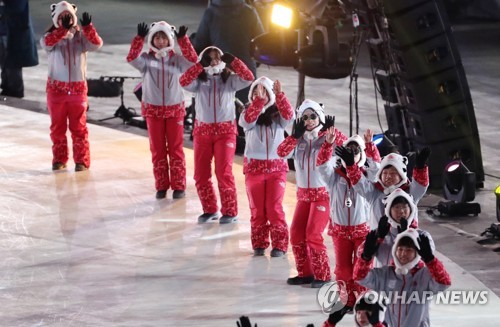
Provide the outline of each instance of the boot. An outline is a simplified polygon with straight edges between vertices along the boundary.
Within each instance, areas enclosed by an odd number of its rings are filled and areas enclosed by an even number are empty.
[[[217,213],[204,213],[198,217],[198,223],[202,224],[208,222],[206,221],[216,220],[219,218],[219,214]]]
[[[156,199],[162,199],[166,197],[167,190],[158,190],[156,193]]]
[[[292,277],[287,279],[287,284],[292,285],[298,285],[311,284],[314,280],[314,276],[310,275],[312,276],[303,276],[305,277],[298,276]]]
[[[238,218],[236,217],[238,216],[232,216],[224,215],[219,219],[219,223],[221,224],[225,224],[236,223]]]
[[[255,249],[254,250],[254,256],[264,256],[265,254],[265,249],[261,248],[257,248]]]
[[[80,163],[76,163],[75,166],[75,172],[85,171],[89,169],[84,165],[86,164]]]
[[[271,257],[280,257],[285,255],[285,251],[279,250],[281,249],[273,248],[270,254]]]
[[[177,199],[184,198],[185,196],[185,191],[183,190],[174,190],[173,193],[172,197],[173,199]]]
[[[56,162],[52,164],[52,170],[55,171],[62,170],[66,168],[66,164],[60,162]]]

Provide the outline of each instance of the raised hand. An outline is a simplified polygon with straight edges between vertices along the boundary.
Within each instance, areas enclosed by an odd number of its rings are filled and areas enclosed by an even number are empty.
[[[264,99],[266,95],[266,91],[263,85],[262,84],[258,84],[256,87],[257,95],[259,98]]]
[[[62,25],[65,29],[69,29],[73,26],[72,17],[72,16],[68,14],[65,14],[61,16],[61,21]]]
[[[373,138],[373,132],[369,129],[367,129],[364,134],[363,136],[364,138],[365,143],[367,143],[372,142]]]
[[[301,119],[296,119],[294,122],[292,136],[296,139],[297,139],[301,138],[304,134],[306,130],[305,122]]]
[[[273,84],[273,91],[275,95],[277,95],[282,92],[281,83],[279,80],[275,80],[275,82]]]
[[[381,217],[378,224],[377,231],[378,238],[380,238],[384,239],[385,237],[388,233],[390,229],[390,225],[388,222],[388,217],[385,215]]]
[[[407,230],[408,228],[408,220],[405,218],[401,218],[399,223],[400,225],[401,226],[397,226],[398,234],[403,232]]]
[[[325,121],[321,130],[323,131],[329,129],[329,128],[334,126],[335,122],[335,116],[327,115],[325,117]]]
[[[376,230],[371,230],[367,235],[365,241],[363,252],[361,256],[365,261],[370,261],[378,250],[378,246],[377,239],[378,239],[377,232]]]
[[[236,322],[238,327],[252,327],[249,318],[246,316],[242,316],[238,319],[240,320]],[[257,327],[257,324],[255,324],[254,327]]]
[[[235,58],[235,56],[228,52],[227,52],[222,55],[221,60],[227,64],[231,64]]]
[[[346,312],[347,311],[341,310],[337,310],[329,315],[328,320],[329,323],[332,324],[336,325],[337,324],[342,320]]]
[[[425,235],[421,234],[418,239],[419,247],[421,249],[417,249],[417,251],[421,257],[424,262],[427,263],[433,260],[434,259],[434,255],[431,246],[429,238]]]
[[[184,37],[186,35],[188,28],[185,26],[183,25],[179,27],[179,31],[174,31],[175,35],[177,39]]]
[[[415,167],[418,168],[424,168],[428,161],[429,157],[431,153],[431,149],[429,147],[425,147],[420,150],[417,151],[415,161]]]
[[[82,26],[86,26],[90,25],[92,20],[92,16],[87,12],[84,12],[82,15],[82,19],[81,17],[80,22]]]
[[[339,146],[335,148],[335,153],[338,157],[342,159],[347,167],[354,165],[355,158],[354,154],[350,149],[345,147],[346,146]]]
[[[333,127],[328,128],[325,135],[325,139],[328,143],[333,144],[336,138],[337,130],[336,128],[332,126]]]
[[[148,35],[149,28],[146,23],[142,22],[137,25],[137,35],[141,37],[146,37],[147,33]]]

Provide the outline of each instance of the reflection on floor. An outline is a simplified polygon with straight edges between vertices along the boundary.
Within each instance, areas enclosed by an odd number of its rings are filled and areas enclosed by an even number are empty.
[[[187,198],[173,201],[169,190],[166,200],[156,200],[147,138],[89,124],[92,164],[88,172],[75,173],[71,160],[67,171],[52,173],[49,133],[49,116],[0,105],[0,241],[1,246],[0,289],[2,326],[235,326],[236,319],[244,313],[260,326],[305,326],[310,322],[319,327],[326,318],[317,302],[317,291],[311,288],[286,286],[285,279],[295,273],[293,257],[290,250],[285,258],[253,257],[249,234],[249,212],[241,166],[235,163],[234,170],[237,181],[240,220],[237,224],[222,226],[216,223],[196,225],[196,217],[202,212],[193,183],[193,153],[186,149],[188,168]],[[488,305],[434,305],[431,314],[432,326],[497,326],[500,316],[498,309],[500,300],[490,293]],[[446,258],[440,256],[451,273],[455,289],[485,289],[484,285]],[[289,183],[286,190],[285,211],[290,222],[295,200],[295,186]],[[347,316],[339,326],[353,326],[352,316]],[[330,251],[332,240],[325,234]],[[332,270],[335,261],[331,256]]]

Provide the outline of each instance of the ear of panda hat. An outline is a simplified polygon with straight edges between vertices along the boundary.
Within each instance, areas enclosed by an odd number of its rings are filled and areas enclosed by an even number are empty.
[[[305,139],[312,139],[317,137],[320,130],[321,130],[322,126],[325,122],[325,116],[324,109],[322,105],[314,101],[309,99],[305,99],[299,107],[297,111],[297,118],[300,119],[303,115],[305,110],[310,109],[314,111],[318,115],[320,124],[311,131],[306,131],[304,135]]]
[[[396,198],[401,197],[405,198],[409,204],[410,208],[410,213],[409,217],[406,217],[409,226],[411,225],[416,216],[418,209],[414,202],[414,200],[412,196],[403,190],[399,188],[390,193],[383,201],[385,208],[384,214],[389,218],[388,223],[394,228],[400,227],[400,224],[394,220],[394,219],[391,215],[391,208],[392,204]]]
[[[215,66],[212,66],[204,67],[205,72],[210,75],[218,74],[222,72],[226,66],[226,63],[221,60],[219,64]],[[200,62],[202,58],[206,55],[208,55],[207,51],[211,51],[214,50],[218,51],[221,57],[222,57],[224,53],[223,52],[220,48],[213,46],[208,46],[199,54],[198,58],[198,62]]]
[[[380,182],[382,186],[384,186],[384,193],[387,194],[391,193],[394,190],[404,184],[408,182],[407,174],[407,170],[408,158],[399,154],[395,153],[390,153],[383,158],[380,164],[380,167],[375,177],[377,182]],[[393,166],[398,172],[401,177],[401,182],[397,184],[392,186],[386,187],[383,184],[381,180],[381,175],[383,170],[389,166]]]
[[[343,144],[343,146],[347,146],[349,144],[353,142],[359,145],[360,149],[361,150],[359,159],[357,163],[358,167],[363,167],[366,161],[366,155],[365,151],[366,147],[365,143],[362,137],[358,135],[354,135],[346,140]],[[341,158],[342,165],[345,167],[345,163]]]
[[[419,245],[418,241],[419,233],[416,229],[409,229],[399,234],[398,234],[392,247],[392,252],[393,258],[396,268],[395,270],[396,274],[405,275],[420,261],[420,256],[417,250],[416,257],[411,261],[404,265],[400,263],[396,255],[396,250],[402,238],[409,237],[413,242],[416,248],[419,249]]]
[[[169,51],[174,50],[174,35],[175,27],[170,25],[164,21],[155,22],[151,23],[150,28],[148,35],[147,44],[155,53],[156,58],[166,57]],[[153,41],[154,35],[158,32],[164,32],[169,40],[169,45],[163,49],[159,49],[154,46]]]
[[[268,95],[269,100],[264,106],[261,113],[264,113],[267,108],[271,106],[275,103],[275,95],[273,91],[273,81],[267,77],[263,76],[254,81],[250,87],[248,98],[249,102],[253,101],[252,100],[253,92],[255,88],[258,84],[262,84],[266,91]]]
[[[72,14],[73,22],[73,26],[77,26],[78,21],[77,18],[76,13],[77,9],[76,5],[68,3],[67,1],[62,1],[56,4],[51,4],[50,9],[51,7],[51,15],[53,23],[56,28],[60,27],[58,23],[58,19],[61,13],[65,12],[63,11],[68,11],[71,16]]]

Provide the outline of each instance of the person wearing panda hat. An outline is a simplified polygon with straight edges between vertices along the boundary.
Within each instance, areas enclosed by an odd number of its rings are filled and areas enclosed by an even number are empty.
[[[185,197],[186,181],[186,164],[183,146],[185,106],[184,95],[179,82],[180,75],[196,62],[197,55],[186,33],[188,29],[184,26],[180,26],[179,30],[164,21],[151,23],[149,27],[144,23],[139,23],[137,27],[137,34],[133,39],[126,61],[142,74],[142,88],[141,111],[147,122],[155,182],[156,198],[160,199],[165,198],[168,188],[173,190],[172,198],[177,199]],[[174,36],[180,47],[181,55],[174,50],[175,45]],[[142,52],[146,40],[147,51]]]
[[[385,317],[387,309],[387,298],[381,298],[382,295],[370,290],[359,295],[354,307],[354,320],[357,327],[366,327],[370,326],[377,327],[384,327],[388,325],[385,322]],[[322,327],[335,327],[343,318],[346,312],[342,310],[338,310],[328,315],[328,319],[323,323]]]
[[[217,178],[221,203],[221,210],[222,216],[219,220],[220,224],[236,223],[238,211],[236,187],[232,169],[233,161],[235,153],[237,129],[235,107],[235,92],[251,85],[254,79],[254,75],[242,61],[230,53],[224,53],[218,48],[214,46],[209,46],[200,53],[197,63],[187,70],[180,78],[180,84],[186,90],[195,94],[195,106],[196,116],[193,132],[194,158],[195,163],[194,172],[195,185],[203,208],[203,213],[198,218],[199,223],[215,220],[219,218],[217,199],[211,178],[212,172],[212,161],[215,161],[215,173]]]
[[[344,141],[342,145],[336,147],[334,152],[338,153],[350,149],[355,155],[352,162],[346,163],[341,160],[335,161],[332,156],[334,143],[337,131],[335,127],[331,127],[327,130],[325,141],[321,147],[316,163],[319,171],[327,182],[327,189],[330,195],[330,224],[329,233],[332,237],[336,263],[334,273],[338,285],[346,285],[343,288],[339,287],[341,299],[345,306],[344,311],[352,311],[356,299],[356,295],[366,290],[353,281],[353,267],[357,259],[356,252],[370,229],[368,223],[369,214],[365,198],[358,194],[353,188],[345,169],[346,165],[358,165],[365,175],[365,163],[367,158],[379,160],[380,156],[376,147],[371,145],[368,149],[363,138],[357,134]],[[371,139],[371,131],[367,130],[364,137]]]
[[[416,228],[414,222],[416,218],[418,210],[412,196],[401,189],[397,188],[382,200],[384,207],[384,214],[379,220],[377,232],[379,247],[376,254],[375,266],[378,267],[389,265],[393,258],[391,249],[398,234],[410,228]],[[434,244],[431,235],[427,232],[423,230],[417,229],[418,233],[429,238],[429,239],[434,247]]]
[[[294,116],[293,108],[281,88],[280,80],[273,81],[267,77],[263,76],[254,81],[250,87],[248,107],[241,113],[238,124],[244,129],[246,142],[244,154],[244,165],[243,170],[251,214],[251,240],[255,256],[261,256],[270,245],[269,235],[272,243],[271,257],[281,257],[287,252],[289,239],[288,227],[282,205],[285,192],[286,176],[288,169],[287,160],[278,156],[277,147],[284,139],[285,128],[293,122]]]
[[[76,14],[77,10],[76,5],[62,1],[50,6],[53,24],[42,37],[40,41],[41,46],[48,53],[48,77],[46,85],[47,99],[47,106],[51,120],[50,135],[53,144],[52,149],[53,156],[51,169],[55,171],[65,169],[69,158],[66,134],[68,127],[71,133],[73,144],[73,157],[75,164],[75,171],[83,171],[90,168],[90,154],[86,116],[88,105],[87,94],[88,90],[86,74],[87,52],[97,50],[102,46],[103,42],[93,25],[91,15],[85,11],[80,19],[81,27],[79,26]]]
[[[327,251],[322,234],[329,221],[330,207],[326,181],[316,167],[316,162],[320,148],[325,140],[326,129],[333,126],[333,117],[325,117],[323,106],[311,99],[305,99],[298,109],[292,135],[288,136],[278,147],[277,152],[280,157],[293,156],[294,161],[297,191],[297,202],[290,230],[290,240],[298,275],[287,279],[287,284],[294,285],[310,284],[314,288],[318,288],[331,280],[331,274]],[[340,144],[348,138],[336,130],[335,143]]]
[[[374,182],[364,176],[357,165],[347,165],[347,173],[355,190],[360,194],[367,199],[368,203],[371,208],[369,223],[371,229],[377,228],[379,219],[384,213],[384,204],[381,200],[397,188],[400,188],[406,192],[411,194],[416,205],[426,192],[429,184],[429,173],[427,163],[430,153],[430,148],[426,147],[421,150],[417,151],[415,166],[413,170],[413,179],[409,180],[407,176],[407,168],[408,158],[397,153],[391,153],[385,156],[382,160]],[[343,161],[352,161],[353,152],[346,151],[341,154]],[[415,227],[418,226],[418,218],[416,215],[414,221]]]
[[[355,280],[361,285],[380,293],[390,294],[388,309],[386,316],[386,320],[389,326],[430,326],[429,311],[430,294],[436,294],[445,290],[451,285],[451,279],[442,262],[435,257],[432,243],[426,235],[419,234],[416,229],[409,229],[397,235],[391,250],[394,259],[391,265],[372,269],[373,257],[378,247],[378,238],[376,230],[372,231],[367,235],[363,251],[355,266],[354,272]]]

